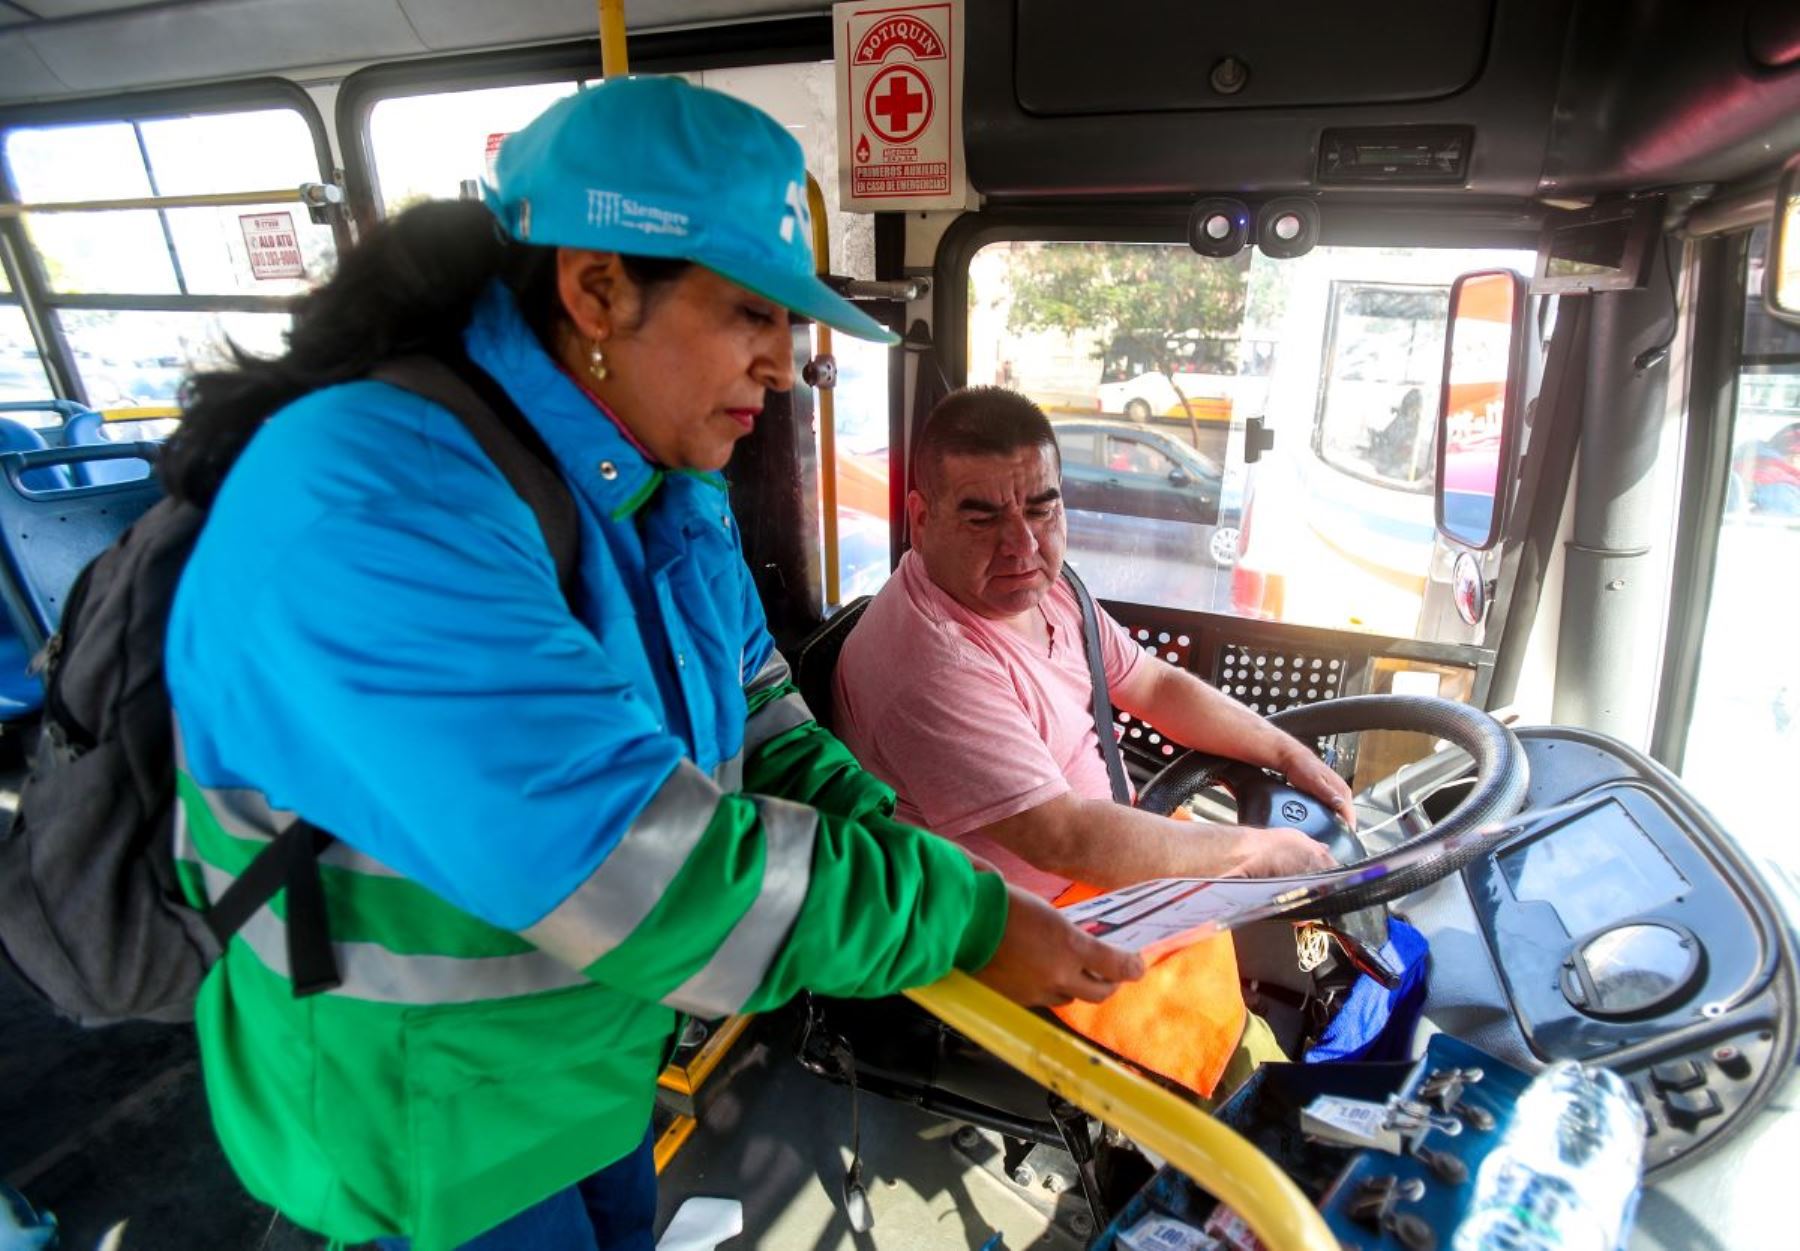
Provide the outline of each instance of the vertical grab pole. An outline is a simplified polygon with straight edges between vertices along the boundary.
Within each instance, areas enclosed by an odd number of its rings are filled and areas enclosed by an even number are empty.
[[[824,580],[826,608],[836,607],[840,603],[838,510],[837,503],[837,460],[835,440],[834,390],[830,385],[818,388],[817,405],[819,431]],[[829,228],[822,190],[816,179],[809,173],[807,179],[807,196],[813,231],[813,246],[816,272],[823,276],[830,271]],[[829,357],[832,353],[832,330],[821,323],[815,326],[818,356]]]
[[[624,0],[598,0],[599,28],[601,46],[603,78],[629,74],[624,9]]]

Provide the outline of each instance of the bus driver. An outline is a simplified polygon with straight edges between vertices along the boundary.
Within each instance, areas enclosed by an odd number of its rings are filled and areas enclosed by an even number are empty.
[[[1061,573],[1067,526],[1060,498],[1061,461],[1052,426],[1033,402],[1002,387],[973,387],[950,394],[933,409],[914,451],[915,484],[906,501],[913,545],[844,645],[835,680],[838,731],[865,766],[899,792],[901,814],[998,867],[1008,880],[1054,902],[1069,903],[1095,892],[1163,876],[1279,876],[1319,871],[1335,863],[1320,845],[1297,831],[1181,822],[1115,803],[1098,745],[1079,607]],[[1280,1055],[1265,1025],[1244,1010],[1230,940],[1211,940],[1166,959],[1106,1003],[1057,1010],[1077,1030],[1204,1096],[1213,1095],[1234,1056],[1244,1065]],[[1179,742],[1280,771],[1353,823],[1350,788],[1304,745],[1189,673],[1140,650],[1114,619],[1097,609],[1107,683],[1113,704]]]

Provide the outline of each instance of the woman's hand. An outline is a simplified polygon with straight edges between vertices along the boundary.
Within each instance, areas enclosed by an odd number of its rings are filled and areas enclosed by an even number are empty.
[[[992,959],[973,976],[1009,998],[1028,1007],[1058,1006],[1074,999],[1096,1002],[1106,999],[1121,982],[1138,980],[1145,970],[1141,958],[1082,932],[1044,899],[1010,884],[1006,929]]]

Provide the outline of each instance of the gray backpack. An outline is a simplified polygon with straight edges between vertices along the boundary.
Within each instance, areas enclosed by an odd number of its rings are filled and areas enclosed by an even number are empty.
[[[80,572],[65,600],[59,627],[44,651],[45,702],[41,739],[10,830],[0,840],[0,961],[60,1014],[92,1027],[126,1020],[187,1021],[200,980],[234,932],[280,890],[287,890],[287,942],[296,994],[312,993],[338,984],[315,857],[332,836],[302,820],[287,827],[208,910],[192,909],[178,888],[173,852],[174,790],[173,720],[163,674],[165,628],[180,576],[207,517],[204,510],[164,498]],[[576,504],[541,437],[493,379],[460,354],[405,357],[382,366],[371,376],[438,402],[457,416],[537,516],[568,599],[574,583],[578,541]]]

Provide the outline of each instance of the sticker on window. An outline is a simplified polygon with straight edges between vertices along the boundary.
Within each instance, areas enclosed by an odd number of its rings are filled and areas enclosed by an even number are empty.
[[[305,276],[304,264],[291,212],[242,215],[239,220],[248,253],[252,276],[258,280],[300,278]]]

